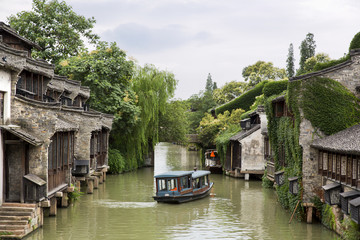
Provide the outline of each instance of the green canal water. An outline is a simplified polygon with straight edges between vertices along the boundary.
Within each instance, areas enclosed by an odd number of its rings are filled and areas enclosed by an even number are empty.
[[[221,175],[211,175],[211,179],[214,183],[211,197],[187,203],[175,205],[154,202],[152,198],[155,191],[153,175],[170,170],[192,170],[196,165],[199,169],[199,152],[189,152],[183,147],[166,143],[159,143],[155,151],[155,168],[146,168],[120,175],[108,175],[106,182],[90,195],[84,195],[70,207],[65,209],[58,209],[57,217],[48,217],[44,219],[44,226],[29,236],[26,240],[71,239],[100,239],[104,240],[117,239],[271,239],[281,240],[286,239],[312,240],[319,239],[334,239],[338,237],[319,223],[307,224],[294,220],[289,224],[291,214],[282,209],[278,202],[274,191],[270,189],[263,189],[259,180],[246,181]]]

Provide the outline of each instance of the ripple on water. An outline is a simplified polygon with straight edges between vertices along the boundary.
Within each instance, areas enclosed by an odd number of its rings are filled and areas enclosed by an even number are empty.
[[[99,206],[110,208],[127,208],[125,209],[134,208],[152,208],[156,206],[156,202],[125,202],[109,200],[99,200],[95,203]]]

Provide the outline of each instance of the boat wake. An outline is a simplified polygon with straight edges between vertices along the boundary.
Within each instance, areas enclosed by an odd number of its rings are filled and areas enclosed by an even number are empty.
[[[156,202],[122,202],[110,200],[100,200],[95,203],[97,204],[104,207],[111,208],[128,208],[126,209],[133,208],[151,208],[155,206],[156,206]]]

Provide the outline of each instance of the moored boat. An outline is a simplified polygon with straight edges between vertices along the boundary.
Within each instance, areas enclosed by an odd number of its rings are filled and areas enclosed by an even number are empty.
[[[156,180],[156,196],[152,197],[158,202],[177,203],[181,203],[203,198],[209,195],[213,184],[209,179],[210,171],[200,170],[196,170],[192,171],[172,171],[164,173],[154,176]]]
[[[216,150],[214,149],[208,149],[205,153],[205,167],[207,171],[208,169],[211,173],[215,174],[219,173],[220,175],[223,171],[222,170],[222,167],[219,156],[218,155]]]

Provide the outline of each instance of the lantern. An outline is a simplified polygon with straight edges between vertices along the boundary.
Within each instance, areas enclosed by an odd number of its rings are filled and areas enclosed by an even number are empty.
[[[240,125],[243,130],[248,130],[252,127],[251,126],[250,118],[248,118],[240,121]]]
[[[291,177],[293,178],[288,178],[289,182],[289,192],[294,195],[297,195],[299,191],[298,184],[298,177]]]
[[[357,223],[358,224],[360,224],[360,197],[354,199],[350,201],[349,200],[350,209],[350,213],[351,219]]]
[[[330,205],[338,205],[340,204],[340,200],[341,184],[337,183],[333,183],[323,186],[324,191],[325,191],[324,195],[325,199],[325,203],[329,204]]]
[[[350,206],[349,201],[358,197],[360,197],[360,192],[358,191],[350,191],[346,192],[340,193],[340,198],[341,208],[342,212],[348,215],[349,213],[350,215]]]
[[[275,172],[275,181],[278,186],[280,186],[284,184],[285,180],[284,171],[279,171]]]

